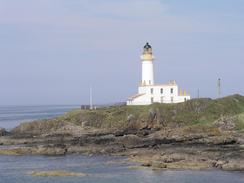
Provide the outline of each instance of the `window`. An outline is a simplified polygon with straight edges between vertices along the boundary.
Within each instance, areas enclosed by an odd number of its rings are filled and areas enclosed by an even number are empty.
[[[173,88],[171,88],[171,94],[173,94]]]
[[[171,103],[175,102],[174,101],[174,97],[171,97]]]
[[[161,97],[161,103],[165,102],[164,101],[164,97]]]
[[[153,88],[151,88],[151,94],[153,94]]]
[[[151,103],[155,102],[154,101],[154,98],[152,96],[151,98]]]
[[[161,88],[160,91],[161,94],[163,94],[163,88]]]

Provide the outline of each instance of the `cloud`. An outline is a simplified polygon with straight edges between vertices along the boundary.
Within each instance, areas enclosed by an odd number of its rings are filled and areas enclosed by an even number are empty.
[[[149,1],[147,0],[135,0],[131,1],[127,0],[123,1],[107,1],[85,0],[77,1],[73,0],[69,1],[61,0],[34,0],[10,1],[0,0],[0,21],[11,21],[34,22],[34,21],[38,22],[41,20],[47,19],[51,21],[56,18],[64,18],[64,16],[73,16],[77,15],[85,17],[96,18],[104,17],[109,18],[150,18],[154,17],[161,16],[163,12],[167,9],[167,5],[163,4],[158,0]]]
[[[25,26],[30,28],[34,26],[53,27],[64,29],[69,29],[86,31],[90,32],[98,29],[102,32],[104,28],[107,31],[117,31],[121,33],[122,29],[125,33],[129,31],[135,31],[135,33],[150,31],[163,32],[167,33],[172,32],[194,32],[221,31],[224,29],[219,29],[214,23],[210,25],[206,21],[199,22],[194,18],[185,17],[172,14],[170,5],[158,0],[129,0],[117,1],[109,0],[105,1],[95,0],[34,0],[36,1],[30,0],[12,1],[0,0],[0,24],[7,25]]]

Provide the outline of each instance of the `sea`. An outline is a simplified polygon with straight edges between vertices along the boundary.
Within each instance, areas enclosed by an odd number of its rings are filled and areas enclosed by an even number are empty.
[[[205,171],[201,171],[179,170],[175,171],[169,170],[159,170],[157,171],[145,168],[146,169],[136,168],[137,165],[129,161],[125,157],[97,156],[74,155],[58,156],[12,156],[0,155],[0,183],[244,183],[244,172],[230,172],[213,170]],[[52,118],[79,107],[80,106],[0,106],[0,126],[10,130],[22,122],[26,122],[41,119]],[[87,176],[81,177],[40,177],[32,176],[32,172],[39,172],[41,171],[62,171],[82,173],[88,174]],[[6,148],[6,146],[0,146],[0,148]]]
[[[47,119],[56,117],[75,109],[77,109],[80,107],[77,105],[44,105],[40,106],[0,106],[0,127],[10,130],[15,127],[24,122],[28,122],[41,119]]]

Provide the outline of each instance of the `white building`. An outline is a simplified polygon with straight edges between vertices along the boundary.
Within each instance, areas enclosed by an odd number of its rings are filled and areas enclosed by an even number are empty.
[[[145,46],[144,45],[143,53],[141,57],[142,63],[142,79],[140,84],[138,88],[138,94],[132,96],[128,98],[127,103],[127,105],[148,105],[154,103],[177,103],[184,102],[188,100],[190,100],[190,95],[186,93],[186,91],[179,90],[178,86],[175,81],[171,81],[167,84],[154,84],[154,78],[153,63],[154,57],[152,52],[152,48],[147,42]]]

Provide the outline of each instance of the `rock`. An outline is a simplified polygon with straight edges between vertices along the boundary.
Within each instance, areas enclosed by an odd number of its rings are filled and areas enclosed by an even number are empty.
[[[87,121],[83,121],[82,124],[82,128],[84,128],[89,126],[89,122]]]
[[[36,155],[41,155],[56,156],[65,155],[67,151],[68,150],[64,147],[58,147],[47,145],[37,145],[39,146],[29,147],[12,148],[6,149],[0,149],[0,155],[31,155],[29,154]]]
[[[31,154],[47,155],[55,156],[64,155],[66,154],[67,150],[65,147],[53,147],[48,145],[46,146],[40,145],[34,148],[31,148]]]
[[[157,161],[153,161],[152,164],[152,168],[155,169],[162,169],[167,168],[167,164],[162,162]]]
[[[143,130],[139,130],[136,135],[140,137],[144,137],[149,135],[151,131],[147,129],[141,129]]]
[[[109,135],[104,135],[104,136],[89,138],[91,139],[93,144],[104,145],[108,145],[114,142],[115,140],[115,136],[111,134]]]
[[[128,148],[133,148],[142,146],[143,142],[142,139],[135,135],[126,135],[122,137],[119,137],[121,138],[117,141],[125,147]]]
[[[7,132],[4,128],[0,128],[0,137],[3,136],[4,136],[8,133]]]
[[[146,167],[151,167],[152,166],[152,162],[148,161],[144,162],[141,164],[141,166]]]
[[[170,155],[163,155],[161,158],[161,160],[165,163],[171,163],[181,161],[185,159],[186,159],[183,155],[177,154],[172,154]]]
[[[230,131],[234,130],[236,126],[234,121],[234,117],[222,117],[215,122],[214,123],[215,126],[219,128],[220,131]]]
[[[222,160],[217,160],[219,161],[215,161],[212,163],[214,168],[218,168],[222,169],[223,165],[224,165],[229,162]]]
[[[142,170],[148,167],[142,166],[129,166],[128,168],[131,170]]]
[[[141,166],[144,167],[150,167],[154,169],[162,169],[167,168],[167,164],[163,162],[157,161],[146,161],[142,163]]]
[[[40,171],[38,172],[36,171],[28,173],[33,176],[38,176],[47,177],[51,176],[56,177],[75,177],[73,176],[79,177],[83,177],[88,175],[84,173],[70,172],[65,171],[61,170],[56,170],[54,171]]]
[[[0,149],[0,155],[10,155],[17,156],[25,154],[24,153],[22,149],[18,148],[14,148],[12,149]]]
[[[133,133],[132,134],[136,133],[137,130],[140,129],[140,124],[136,119],[134,115],[130,114],[127,118],[127,124],[124,130],[125,133],[129,134]]]
[[[135,116],[133,114],[129,114],[127,117],[127,121],[130,123],[135,121]]]
[[[229,161],[228,163],[222,165],[222,169],[228,171],[244,171],[244,161],[242,160],[237,161],[239,160],[231,160],[233,161]]]
[[[228,137],[222,136],[218,137],[215,137],[211,139],[210,143],[213,143],[215,145],[227,145],[236,144],[237,142],[235,138],[231,136],[226,136]]]
[[[124,130],[118,130],[114,132],[114,136],[116,137],[123,136],[125,135]]]
[[[153,108],[150,108],[149,111],[149,116],[148,116],[150,121],[152,122],[156,117],[157,113],[157,110]]]
[[[82,129],[82,127],[70,122],[63,121],[58,119],[52,119],[48,120],[45,120],[35,121],[27,123],[23,123],[11,130],[12,137],[13,136],[20,138],[32,138],[35,136],[46,135],[46,134],[50,136],[53,135],[70,135],[79,134],[79,133]]]

